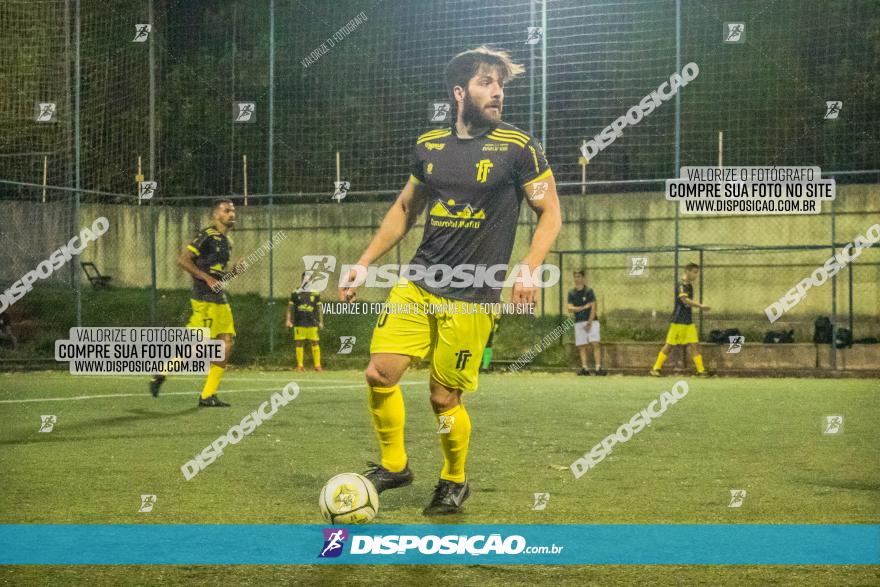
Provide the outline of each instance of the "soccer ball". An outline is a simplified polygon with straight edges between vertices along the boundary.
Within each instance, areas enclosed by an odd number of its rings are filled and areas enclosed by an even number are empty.
[[[345,473],[334,476],[322,488],[319,498],[320,509],[325,520],[330,523],[353,524],[368,523],[374,518],[379,508],[378,493],[371,481],[358,473]]]

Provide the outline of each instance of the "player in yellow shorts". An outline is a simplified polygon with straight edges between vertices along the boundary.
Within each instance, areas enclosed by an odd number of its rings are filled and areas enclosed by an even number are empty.
[[[211,211],[212,225],[200,230],[196,236],[183,250],[178,260],[179,265],[192,276],[191,315],[187,324],[187,328],[210,328],[210,338],[222,340],[225,348],[224,360],[212,364],[201,393],[198,405],[202,407],[229,407],[228,403],[221,401],[216,395],[223,372],[231,356],[236,332],[232,312],[224,290],[224,278],[228,274],[226,268],[231,255],[231,243],[227,233],[234,227],[236,214],[233,201],[222,199],[214,202]],[[150,381],[150,391],[156,397],[167,375],[158,374]],[[245,269],[240,263],[233,267],[233,274]]]
[[[414,357],[421,358],[433,350],[429,388],[443,459],[440,478],[424,515],[457,513],[470,492],[465,470],[471,427],[470,417],[462,402],[462,392],[477,389],[480,359],[493,326],[493,308],[485,305],[499,302],[505,272],[489,286],[485,281],[445,279],[446,269],[507,267],[515,239],[520,208],[524,199],[539,217],[531,245],[521,264],[533,272],[543,261],[562,225],[554,178],[539,143],[525,133],[501,120],[505,84],[524,70],[504,53],[482,47],[456,55],[447,66],[444,81],[457,108],[451,125],[424,133],[417,139],[410,178],[347,279],[347,284],[398,243],[426,210],[424,236],[401,281],[391,289],[384,312],[378,317],[371,343],[371,358],[365,374],[369,388],[368,405],[381,453],[381,463],[370,463],[367,475],[379,492],[411,484],[413,477],[404,443],[405,407],[399,382]],[[512,289],[512,303],[533,303],[538,288],[519,281]],[[340,296],[350,302],[355,298],[355,287],[341,287]],[[422,275],[408,269],[422,267]]]
[[[297,364],[296,372],[304,372],[304,346],[307,341],[310,346],[315,371],[322,371],[320,349],[319,330],[324,327],[320,298],[318,294],[310,290],[309,283],[305,278],[307,274],[303,273],[301,285],[299,289],[291,294],[288,305],[286,317],[286,328],[293,328],[294,334],[296,360]]]
[[[685,266],[685,271],[681,281],[677,284],[675,304],[670,326],[665,342],[650,372],[651,376],[660,376],[660,371],[673,346],[686,345],[691,352],[698,376],[707,376],[699,347],[699,340],[696,327],[693,322],[692,315],[692,308],[696,307],[705,311],[711,310],[709,306],[695,302],[693,294],[693,284],[699,274],[700,268],[698,264],[690,263]]]

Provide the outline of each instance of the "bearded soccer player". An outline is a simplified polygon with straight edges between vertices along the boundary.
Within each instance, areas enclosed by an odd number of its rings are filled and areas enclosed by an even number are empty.
[[[697,330],[692,317],[692,307],[707,311],[711,308],[694,300],[693,284],[699,274],[700,266],[694,263],[688,263],[681,280],[676,286],[676,298],[670,325],[665,342],[650,372],[652,376],[659,377],[662,366],[675,345],[686,345],[690,352],[699,377],[704,377],[708,376],[703,364],[702,357],[699,347],[699,340]]]
[[[233,201],[222,199],[214,202],[211,212],[212,225],[199,231],[195,238],[185,247],[178,259],[178,265],[192,276],[191,315],[186,328],[209,328],[211,339],[219,339],[224,343],[225,353],[223,361],[212,363],[197,404],[201,407],[229,407],[228,403],[221,401],[216,394],[222,375],[231,355],[234,338],[236,333],[231,309],[226,296],[223,279],[227,276],[226,268],[231,255],[231,246],[228,234],[235,225],[236,214]],[[154,377],[150,383],[150,391],[156,397],[167,375],[161,374]],[[231,273],[235,274],[243,270],[242,264],[236,264]]]
[[[522,200],[526,201],[539,218],[529,250],[514,271],[535,274],[560,231],[561,219],[554,178],[539,143],[524,132],[501,120],[505,85],[524,70],[505,53],[481,47],[456,55],[447,66],[444,80],[457,109],[452,126],[423,133],[416,141],[411,176],[349,276],[349,283],[400,241],[427,207],[423,238],[409,266],[429,267],[440,264],[454,270],[463,266],[506,269],[511,256]],[[412,484],[413,477],[404,443],[405,408],[399,381],[414,358],[424,358],[431,350],[430,400],[437,422],[443,465],[431,501],[424,511],[425,516],[459,512],[470,491],[465,469],[471,429],[470,417],[462,402],[462,392],[477,389],[480,358],[494,323],[493,311],[474,311],[475,303],[498,303],[505,277],[463,284],[431,272],[421,277],[401,280],[392,289],[372,334],[370,363],[366,370],[369,409],[381,452],[381,464],[371,463],[367,475],[379,492]],[[512,303],[533,303],[537,292],[534,282],[518,279],[512,290]],[[393,310],[404,307],[441,308],[433,312],[405,312]],[[343,300],[354,300],[355,287],[343,287],[339,289]]]

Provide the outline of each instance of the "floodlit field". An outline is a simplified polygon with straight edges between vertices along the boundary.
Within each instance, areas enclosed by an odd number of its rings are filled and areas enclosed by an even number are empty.
[[[473,492],[463,514],[446,522],[484,524],[515,523],[876,523],[880,517],[880,437],[876,380],[688,379],[689,393],[660,417],[578,480],[568,466],[678,380],[671,377],[663,379],[534,374],[483,374],[479,391],[466,398],[474,425],[468,466]],[[143,378],[74,377],[60,372],[0,374],[0,466],[4,472],[0,508],[3,523],[321,523],[316,497],[323,482],[337,472],[360,471],[379,456],[366,409],[362,375],[355,371],[298,374],[233,370],[224,379],[219,395],[234,405],[229,410],[195,408],[199,377],[170,379],[157,400],[150,396]],[[438,477],[441,460],[434,419],[427,404],[426,371],[412,371],[405,380],[408,450],[416,479],[413,486],[383,494],[377,523],[427,523],[421,512]],[[300,384],[301,395],[188,482],[179,467],[290,381]],[[742,572],[756,580],[795,580],[804,570],[770,566],[757,568],[709,567],[688,569],[684,580],[728,581]],[[608,581],[624,576],[634,579],[645,569],[601,567],[589,571],[555,567],[558,581]],[[449,569],[425,568],[355,570],[363,578],[449,576]],[[96,568],[98,580],[155,581],[163,569],[124,571],[125,567]],[[340,579],[353,568],[315,569],[296,573],[304,583]],[[502,567],[490,574],[496,580],[526,580],[536,567]],[[282,572],[278,567],[232,571],[243,580],[269,581]],[[825,415],[844,415],[843,433],[822,434]],[[486,568],[455,570],[451,576],[485,583]],[[214,571],[202,566],[175,576],[182,580],[209,579]],[[532,511],[536,491],[551,494],[545,511]],[[741,507],[729,508],[731,489],[747,490]],[[138,512],[143,494],[157,496],[152,512]],[[657,581],[675,581],[679,572],[659,567]],[[45,414],[58,417],[51,432],[38,432]],[[852,581],[869,583],[865,568],[853,567]],[[0,576],[16,583],[27,579],[9,568]],[[63,569],[55,568],[57,581],[65,581]]]

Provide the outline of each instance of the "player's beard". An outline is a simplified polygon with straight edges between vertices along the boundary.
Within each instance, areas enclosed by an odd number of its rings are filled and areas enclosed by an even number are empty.
[[[470,95],[466,93],[463,102],[462,118],[464,123],[473,129],[492,127],[496,125],[500,120],[500,106],[499,109],[499,120],[492,119],[485,114],[482,108],[473,101]]]

